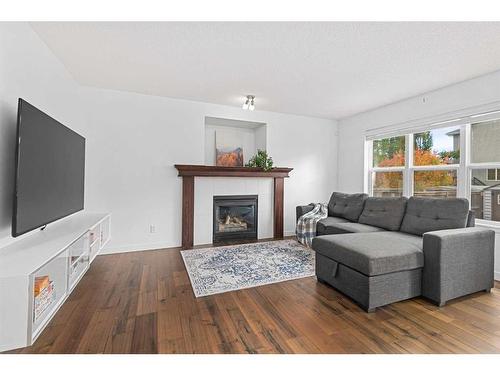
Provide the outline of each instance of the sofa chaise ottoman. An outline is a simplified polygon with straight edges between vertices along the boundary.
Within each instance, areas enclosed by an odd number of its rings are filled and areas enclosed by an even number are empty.
[[[319,281],[329,284],[350,297],[368,312],[373,311],[377,307],[422,295],[441,306],[451,299],[482,290],[489,291],[493,284],[494,231],[474,227],[474,218],[466,199],[398,198],[374,198],[361,194],[351,194],[333,193],[329,203],[329,217],[320,221],[317,226],[317,236],[313,241],[312,246],[316,253],[316,275]],[[298,216],[308,206],[301,206],[296,208]]]

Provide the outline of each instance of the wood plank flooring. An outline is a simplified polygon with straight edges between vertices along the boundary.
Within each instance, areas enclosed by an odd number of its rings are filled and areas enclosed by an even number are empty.
[[[16,353],[500,353],[500,291],[498,283],[491,293],[479,293],[453,301],[441,309],[420,298],[377,309],[375,313],[367,314],[346,297],[312,277],[201,298],[194,297],[179,249],[158,250],[99,256],[75,290],[33,346],[11,352]]]

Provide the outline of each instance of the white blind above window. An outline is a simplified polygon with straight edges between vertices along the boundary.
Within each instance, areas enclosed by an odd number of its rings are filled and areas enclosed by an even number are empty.
[[[484,106],[476,107],[429,117],[411,121],[379,127],[367,130],[365,136],[367,140],[371,140],[421,132],[437,128],[445,127],[458,126],[464,124],[487,121],[500,118],[500,102],[495,102]]]

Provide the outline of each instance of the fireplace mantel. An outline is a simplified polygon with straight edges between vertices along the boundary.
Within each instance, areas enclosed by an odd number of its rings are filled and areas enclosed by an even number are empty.
[[[273,168],[269,171],[265,171],[261,168],[245,167],[224,167],[218,166],[196,165],[184,165],[176,164],[175,167],[178,171],[179,176],[221,177],[267,177],[271,178],[280,177],[289,177],[289,174],[294,168]]]
[[[178,172],[178,176],[183,178],[182,219],[182,249],[188,249],[193,247],[194,227],[194,177],[241,177],[274,178],[274,238],[283,238],[283,228],[284,224],[283,219],[284,197],[284,178],[288,177],[293,168],[272,168],[269,172],[259,168],[243,167],[228,167],[197,165],[188,165],[176,164],[174,165]]]

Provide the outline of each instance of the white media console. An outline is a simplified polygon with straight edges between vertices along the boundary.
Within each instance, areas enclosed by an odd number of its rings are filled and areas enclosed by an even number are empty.
[[[0,250],[0,351],[8,350],[32,345],[83,276],[92,262],[110,238],[110,214],[92,214],[80,212],[61,221],[49,225],[46,230],[34,233]]]

